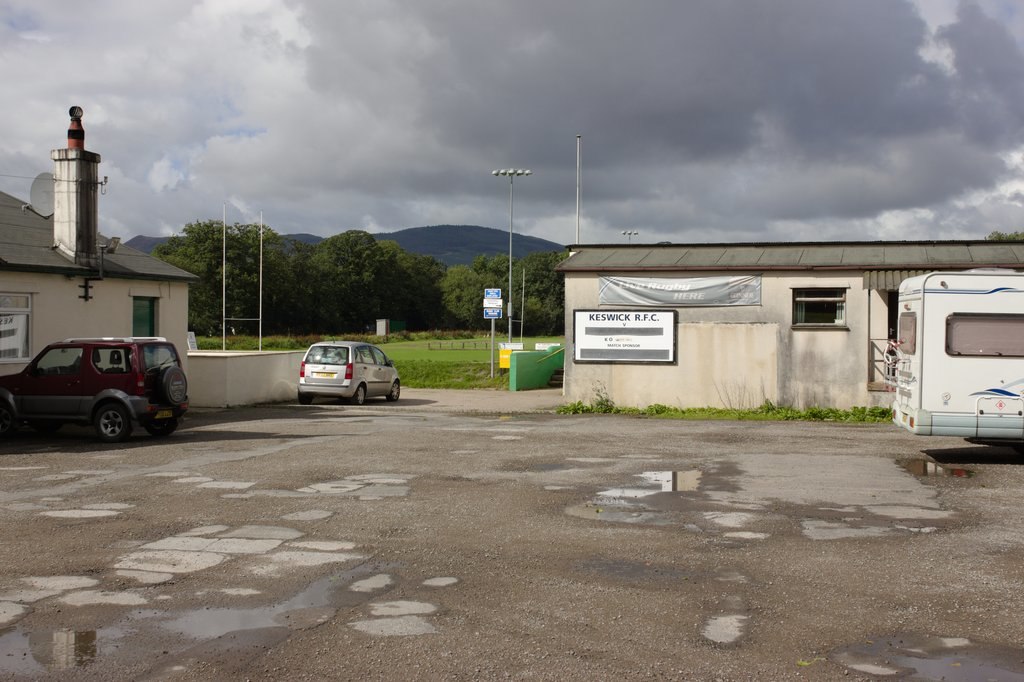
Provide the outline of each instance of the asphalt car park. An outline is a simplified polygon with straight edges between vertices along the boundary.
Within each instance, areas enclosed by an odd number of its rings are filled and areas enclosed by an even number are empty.
[[[1022,484],[1024,469],[1016,452],[951,439],[914,437],[888,425],[737,422],[685,422],[602,415],[555,415],[556,394],[529,397],[405,390],[398,403],[279,405],[227,410],[193,410],[171,437],[101,444],[82,426],[51,434],[20,432],[0,446],[0,677],[35,679],[497,679],[1000,679],[1024,679]]]

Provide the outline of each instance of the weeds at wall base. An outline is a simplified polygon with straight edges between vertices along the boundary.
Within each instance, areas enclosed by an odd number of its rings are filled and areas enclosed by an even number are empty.
[[[588,404],[578,401],[560,406],[556,411],[560,414],[622,414],[667,419],[718,420],[787,421],[823,421],[853,423],[881,423],[890,421],[891,413],[888,407],[854,407],[848,410],[814,407],[803,410],[776,405],[769,401],[756,408],[748,409],[716,408],[707,407],[695,408],[679,408],[656,403],[645,408],[617,407],[607,396],[599,394],[593,403]]]

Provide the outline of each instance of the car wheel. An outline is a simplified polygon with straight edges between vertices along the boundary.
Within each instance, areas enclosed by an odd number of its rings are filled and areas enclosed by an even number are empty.
[[[14,414],[10,407],[4,403],[0,401],[0,438],[8,437],[15,431],[17,426]]]
[[[180,421],[176,418],[169,418],[150,422],[143,424],[143,428],[151,435],[155,437],[164,437],[169,435],[175,431]]]
[[[386,396],[386,400],[392,402],[398,401],[400,394],[400,382],[397,380],[393,382],[393,383],[389,392]]]
[[[180,405],[187,400],[187,379],[185,373],[180,367],[174,366],[165,367],[159,379],[159,383],[162,396],[166,402],[175,406]]]
[[[128,411],[121,405],[117,403],[106,403],[97,410],[94,421],[95,430],[100,439],[105,442],[121,442],[125,440],[131,435],[132,423]]]
[[[53,433],[57,431],[61,428],[62,422],[42,420],[34,420],[29,422],[29,426],[37,432],[46,434],[49,433]]]
[[[298,400],[299,404],[304,405],[308,405],[312,403],[314,396],[310,394],[299,392],[298,395]]]
[[[366,398],[366,388],[364,384],[359,384],[357,387],[355,392],[350,400],[352,404],[359,405],[364,405]]]

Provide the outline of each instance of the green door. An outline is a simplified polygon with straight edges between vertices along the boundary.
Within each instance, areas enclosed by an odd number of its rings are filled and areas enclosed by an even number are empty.
[[[156,298],[146,297],[133,297],[133,321],[132,336],[156,336]]]

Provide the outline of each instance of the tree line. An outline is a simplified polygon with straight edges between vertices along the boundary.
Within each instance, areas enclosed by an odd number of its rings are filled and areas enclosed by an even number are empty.
[[[471,265],[448,266],[433,257],[406,252],[394,241],[378,240],[367,232],[355,230],[335,235],[313,245],[279,235],[272,228],[262,227],[262,330],[264,335],[330,334],[361,333],[374,329],[375,319],[402,320],[410,331],[438,329],[489,330],[490,322],[481,315],[484,288],[499,288],[508,300],[508,256],[478,256]],[[260,225],[248,224],[223,225],[218,219],[192,223],[152,251],[154,256],[200,277],[190,288],[189,329],[203,336],[221,335],[222,314],[239,333],[255,333],[260,310]],[[515,332],[527,335],[556,335],[564,332],[564,282],[554,267],[567,256],[561,252],[537,252],[512,261]],[[222,264],[226,262],[226,278],[222,279]],[[507,320],[501,320],[498,327],[507,329]]]

